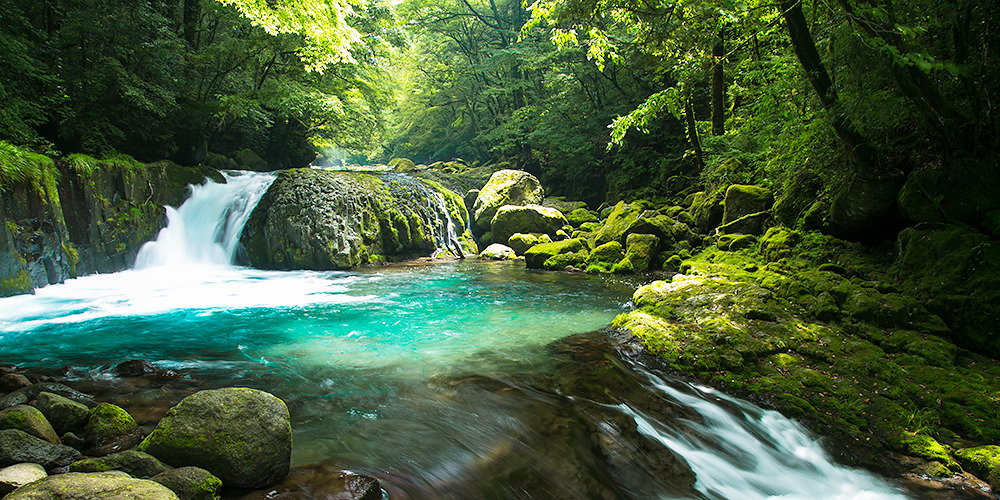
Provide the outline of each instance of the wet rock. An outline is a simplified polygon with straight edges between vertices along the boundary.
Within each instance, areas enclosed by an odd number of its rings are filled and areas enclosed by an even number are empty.
[[[381,500],[383,497],[379,481],[372,477],[345,471],[330,470],[322,465],[295,467],[285,480],[263,492],[256,492],[244,496],[240,500],[309,500],[318,498],[342,500]]]
[[[104,472],[114,470],[121,471],[138,478],[148,478],[172,469],[149,454],[133,450],[123,452],[113,453],[107,456],[80,460],[69,465],[69,472]]]
[[[85,430],[85,440],[93,455],[107,455],[119,451],[135,447],[142,440],[142,433],[132,416],[125,410],[115,405],[107,403],[101,403],[90,411]]]
[[[37,397],[34,404],[52,425],[57,433],[68,433],[83,434],[89,413],[89,409],[83,404],[49,392],[41,392]]]
[[[63,445],[54,444],[16,429],[0,430],[0,468],[20,463],[36,463],[49,470],[67,465],[83,458],[79,451]]]
[[[265,487],[275,483],[287,476],[290,466],[291,444],[291,428],[287,406],[281,400],[266,392],[245,388],[231,388],[199,392],[187,397],[168,411],[151,434],[137,448],[175,467],[194,466],[206,469],[223,481],[227,486],[257,488]]]
[[[568,222],[561,212],[556,209],[537,205],[505,205],[498,208],[490,224],[493,242],[506,243],[513,234],[520,233],[543,233],[552,236]]]
[[[526,172],[515,170],[501,170],[492,174],[490,178],[480,191],[474,205],[473,223],[476,229],[480,231],[487,231],[498,209],[505,205],[517,205],[540,204],[543,200],[543,189],[538,179]]]
[[[55,431],[42,413],[37,409],[33,407],[24,405],[17,405],[0,411],[0,429],[17,429],[54,444],[60,444],[59,438]]]
[[[32,385],[30,381],[24,375],[17,373],[6,373],[0,377],[0,393],[8,393]]]
[[[51,476],[23,487],[8,495],[4,500],[178,500],[177,495],[164,486],[152,481],[132,478],[122,472],[104,472],[100,473],[70,473]]]
[[[91,402],[92,398],[63,384],[51,382],[44,382],[21,388],[1,398],[0,399],[0,409],[6,408],[20,404],[26,404],[36,398],[36,396],[42,392],[48,392],[60,395],[70,399],[82,402]]]
[[[217,500],[222,486],[222,481],[204,469],[189,466],[165,471],[149,479],[167,487],[179,496],[180,500]]]
[[[547,234],[540,234],[534,233],[530,234],[520,233],[515,233],[508,239],[507,244],[518,255],[522,255],[529,249],[534,246],[539,244],[552,242],[551,237]]]
[[[262,172],[266,172],[272,170],[269,166],[266,161],[253,151],[249,149],[246,149],[232,153],[233,160],[240,166],[240,169]]]
[[[498,243],[495,243],[490,245],[479,254],[478,258],[482,260],[513,260],[517,258],[515,251],[509,247]]]
[[[144,360],[130,360],[121,363],[115,366],[112,371],[117,377],[136,377],[146,375],[155,374],[159,371],[151,362]]]
[[[1000,490],[1000,446],[992,445],[983,446],[958,450],[955,455],[961,465],[977,476],[988,482],[995,492]]]
[[[689,213],[694,222],[695,227],[702,233],[707,233],[722,223],[724,212],[724,204],[725,192],[720,190],[713,193],[699,192],[691,195],[685,200],[689,205]]]
[[[0,496],[5,495],[23,486],[47,477],[47,473],[43,467],[37,464],[31,463],[22,463],[13,465],[0,470]]]

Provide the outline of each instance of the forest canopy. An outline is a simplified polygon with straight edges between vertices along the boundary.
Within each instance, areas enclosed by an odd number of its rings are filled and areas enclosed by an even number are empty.
[[[0,25],[0,139],[44,153],[127,154],[144,161],[165,158],[191,165],[249,149],[278,169],[341,157],[358,162],[407,157],[418,163],[460,159],[470,164],[498,164],[531,171],[557,192],[590,203],[674,194],[694,182],[710,187],[734,182],[759,183],[787,191],[782,208],[793,221],[816,200],[833,198],[832,187],[855,182],[901,184],[913,171],[973,163],[995,169],[997,151],[998,31],[1000,8],[995,2],[927,0],[673,0],[537,0],[529,5],[517,0],[107,0],[2,0]]]

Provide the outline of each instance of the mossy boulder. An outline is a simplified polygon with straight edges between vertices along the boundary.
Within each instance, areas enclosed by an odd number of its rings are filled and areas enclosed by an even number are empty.
[[[507,246],[497,243],[495,243],[490,245],[479,254],[478,258],[481,260],[513,260],[517,258],[517,255],[514,250]]]
[[[905,450],[908,454],[928,460],[940,462],[953,472],[961,472],[962,468],[951,455],[948,449],[933,438],[927,435],[905,432],[899,438],[901,448]]]
[[[223,485],[221,480],[204,469],[189,466],[168,470],[156,475],[149,479],[165,486],[176,493],[181,500],[218,500]]]
[[[474,226],[480,232],[487,231],[498,209],[505,205],[540,205],[544,198],[544,191],[538,179],[526,172],[515,170],[500,170],[492,174],[490,178],[480,191],[475,201],[473,218]]]
[[[591,236],[592,246],[596,247],[612,241],[618,241],[623,244],[625,243],[625,237],[629,229],[639,218],[644,211],[640,204],[627,204],[623,202],[619,202],[614,207],[600,227],[593,231]]]
[[[54,475],[23,487],[3,498],[7,500],[178,500],[177,495],[165,486],[152,481],[132,478],[121,472],[102,472],[100,473],[71,473]]]
[[[275,483],[287,476],[290,468],[291,446],[291,429],[288,408],[279,398],[262,391],[246,388],[224,389],[201,391],[185,398],[167,412],[150,435],[139,445],[138,450],[146,452],[175,467],[194,466],[207,470],[231,487],[262,488]]]
[[[238,164],[240,169],[261,172],[265,172],[273,170],[266,161],[261,158],[257,153],[249,149],[246,149],[234,152],[231,156],[234,161]]]
[[[69,467],[69,472],[104,472],[114,470],[121,471],[138,478],[149,478],[172,468],[164,464],[151,455],[134,450],[127,451],[115,453],[102,457],[89,458],[72,463]]]
[[[469,217],[463,199],[437,182],[392,173],[376,175],[357,172],[339,172],[311,169],[294,169],[281,172],[253,211],[241,237],[251,264],[257,267],[275,269],[308,269],[319,270],[346,269],[382,258],[430,256],[437,250],[455,246],[447,230],[449,222],[455,233],[461,233]],[[470,251],[469,245],[464,245],[463,251]]]
[[[527,269],[564,270],[567,266],[578,267],[584,265],[589,254],[585,241],[578,239],[560,241],[536,245],[525,252],[524,256]]]
[[[801,235],[797,232],[781,227],[771,227],[760,239],[760,243],[759,250],[762,257],[769,261],[774,261],[792,256],[794,247],[801,241]]]
[[[517,255],[522,255],[529,249],[536,245],[551,242],[552,238],[548,234],[540,233],[532,233],[528,234],[520,233],[515,233],[507,240],[507,245],[514,250]]]
[[[697,230],[704,234],[715,228],[722,223],[724,212],[724,207],[725,191],[720,190],[712,192],[698,192],[688,196],[685,202],[688,207],[688,212]]]
[[[628,235],[627,240],[626,252],[623,259],[612,268],[612,272],[620,273],[645,272],[651,270],[653,263],[658,251],[659,239],[656,235],[632,233]]]
[[[22,463],[13,465],[0,469],[0,497],[1,497],[21,487],[31,483],[46,478],[47,474],[44,468],[37,464],[29,463]]]
[[[854,179],[844,185],[832,202],[824,231],[839,238],[855,241],[882,241],[891,236],[894,231],[886,231],[886,228],[898,227],[901,219],[897,199],[902,183],[900,177],[881,179]]]
[[[37,397],[34,404],[42,413],[51,424],[55,431],[59,434],[70,432],[83,435],[89,412],[89,408],[81,403],[59,395],[48,392],[40,392]]]
[[[52,443],[16,429],[0,430],[0,468],[20,463],[36,463],[49,470],[68,465],[83,458],[80,452],[70,447]]]
[[[724,210],[721,229],[726,233],[735,234],[748,234],[759,235],[763,233],[763,223],[769,215],[764,213],[774,205],[774,196],[770,190],[755,185],[731,185],[726,191],[724,202]]]
[[[1000,209],[1000,199],[996,195],[1000,187],[1000,178],[995,159],[992,166],[989,160],[956,158],[943,165],[927,165],[910,173],[899,192],[898,201],[900,210],[904,218],[911,223],[931,222],[958,223],[975,226],[981,224],[988,213]]]
[[[591,274],[596,273],[607,273],[612,272],[614,266],[620,262],[625,256],[622,245],[617,241],[612,241],[597,247],[591,252],[586,261],[586,272]]]
[[[719,237],[716,245],[720,250],[729,251],[735,251],[752,247],[758,242],[757,237],[751,234],[724,234]]]
[[[416,170],[416,164],[411,160],[407,158],[394,158],[387,163],[388,166],[393,167],[394,170],[398,172],[411,172]]]
[[[134,419],[127,411],[115,405],[108,403],[102,403],[90,410],[85,429],[85,441],[92,455],[106,455],[136,446],[142,440],[142,433]]]
[[[507,243],[510,237],[517,233],[541,233],[555,236],[557,231],[567,224],[567,220],[558,209],[538,205],[504,205],[497,210],[490,224],[493,243]]]
[[[955,452],[955,456],[960,464],[967,470],[971,472],[978,477],[988,482],[995,492],[1000,490],[1000,446],[991,445],[961,449]]]
[[[17,405],[0,411],[0,429],[17,429],[55,444],[60,444],[60,439],[51,425],[40,411],[32,406],[22,405]]]
[[[592,212],[584,208],[577,208],[570,212],[566,215],[567,221],[575,228],[579,228],[582,224],[590,222],[598,222],[599,218]]]

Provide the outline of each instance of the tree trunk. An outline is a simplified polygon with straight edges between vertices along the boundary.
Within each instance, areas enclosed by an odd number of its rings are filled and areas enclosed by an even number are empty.
[[[851,120],[843,113],[838,96],[827,71],[820,58],[806,20],[802,12],[800,0],[779,0],[782,12],[795,52],[811,83],[819,95],[820,101],[831,117],[832,125],[837,135],[846,146],[854,161],[856,174],[863,179],[880,179],[891,175],[890,169],[883,167],[878,152],[858,131]]]
[[[697,171],[701,171],[704,165],[703,154],[697,130],[693,107],[689,93],[685,97],[685,119],[687,127],[687,133],[689,142],[695,153],[696,167]]]
[[[198,42],[197,37],[201,14],[201,10],[199,0],[184,0],[183,9],[183,37],[191,49],[198,50]]]
[[[713,55],[715,62],[713,70],[712,89],[712,132],[713,136],[720,136],[725,134],[725,89],[723,59],[725,54],[724,49],[724,30],[720,29],[716,42],[713,48]]]

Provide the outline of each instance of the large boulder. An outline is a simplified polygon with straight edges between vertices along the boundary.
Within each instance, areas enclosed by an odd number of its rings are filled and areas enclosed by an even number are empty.
[[[890,237],[896,232],[892,229],[899,226],[901,218],[897,199],[902,185],[901,179],[891,178],[877,180],[855,179],[845,185],[835,198],[830,208],[828,224],[823,228],[825,232],[842,239],[857,241],[865,240],[874,241],[881,241]]]
[[[57,433],[62,434],[69,432],[82,435],[89,415],[89,409],[86,405],[62,396],[48,392],[41,392],[36,398],[34,405],[46,418]]]
[[[257,267],[273,269],[306,269],[321,270],[344,269],[393,256],[406,257],[429,256],[437,249],[455,245],[448,231],[449,226],[463,243],[463,252],[475,254],[475,247],[467,244],[472,239],[462,237],[468,216],[463,199],[434,181],[416,179],[400,174],[390,173],[377,175],[357,172],[340,172],[311,169],[294,169],[281,172],[257,205],[246,225],[241,238],[251,264]]]
[[[615,265],[619,263],[624,257],[624,253],[622,245],[617,241],[611,241],[595,248],[588,257],[586,272],[591,274],[611,272]]]
[[[85,429],[86,443],[89,449],[89,453],[102,456],[134,447],[142,440],[142,433],[134,419],[127,411],[115,405],[108,403],[101,403],[90,411]]]
[[[774,204],[774,197],[770,190],[755,185],[731,185],[726,191],[724,203],[724,209],[722,225],[726,233],[735,234],[748,234],[759,235],[763,233],[763,221],[771,215],[766,213]]]
[[[558,209],[537,205],[504,205],[498,209],[490,224],[493,242],[506,244],[511,236],[517,233],[543,233],[553,237],[559,229],[568,224],[564,215]]]
[[[152,481],[132,478],[121,472],[104,472],[100,473],[70,473],[51,476],[23,487],[6,496],[3,500],[179,500],[176,494],[161,484]]]
[[[54,429],[39,410],[31,406],[23,405],[17,405],[0,411],[0,429],[18,429],[54,444],[60,444],[60,440]]]
[[[623,202],[619,202],[608,215],[604,223],[591,235],[593,247],[599,246],[612,241],[617,241],[624,244],[626,235],[629,229],[639,218],[644,211],[639,204],[627,204]]]
[[[290,468],[291,446],[291,427],[288,409],[284,402],[269,393],[249,388],[229,388],[199,392],[187,397],[168,411],[151,434],[137,448],[175,467],[194,466],[207,470],[231,487],[261,488],[278,482],[288,474]]]
[[[568,266],[581,267],[586,263],[589,253],[586,243],[581,239],[571,239],[536,245],[525,252],[524,256],[527,269],[563,270]]]
[[[518,205],[541,204],[544,198],[543,189],[538,179],[526,172],[515,170],[501,170],[492,174],[489,180],[479,193],[474,204],[474,225],[477,230],[483,232],[489,230],[490,225],[498,209],[505,205]]]
[[[516,233],[508,238],[507,245],[518,255],[523,255],[527,250],[536,245],[544,243],[549,243],[553,240],[548,234],[534,233]]]
[[[36,463],[49,470],[59,467],[63,467],[83,458],[80,452],[70,447],[52,443],[16,429],[0,430],[0,468],[21,463]]]
[[[481,260],[513,260],[517,258],[517,255],[513,249],[505,245],[495,243],[488,246],[487,248],[480,252],[478,258]]]
[[[37,464],[29,463],[22,463],[0,469],[0,497],[28,484],[46,478],[47,474],[44,468]]]
[[[613,267],[612,271],[624,273],[637,272],[646,272],[650,270],[658,251],[659,239],[656,235],[634,233],[628,235],[625,255],[623,259]]]
[[[220,491],[223,485],[221,480],[202,468],[188,466],[176,469],[167,470],[149,479],[167,487],[176,493],[181,500],[218,500]]]
[[[69,467],[70,472],[103,472],[114,470],[125,472],[134,477],[143,478],[149,478],[171,469],[151,455],[134,450],[129,450],[124,452],[114,453],[106,456],[86,459],[72,463]]]

